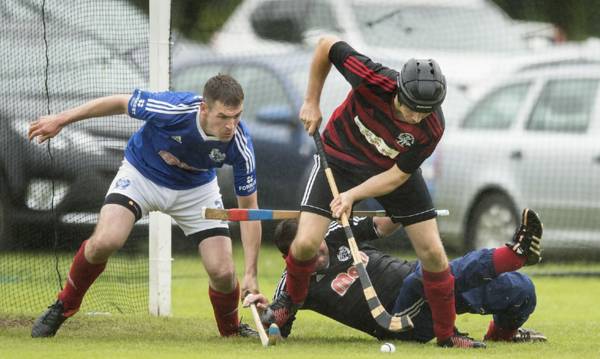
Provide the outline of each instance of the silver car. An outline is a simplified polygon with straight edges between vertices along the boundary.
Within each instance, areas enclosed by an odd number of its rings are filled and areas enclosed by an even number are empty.
[[[435,203],[437,207],[450,209],[451,216],[439,218],[440,229],[447,241],[469,248],[489,247],[505,242],[511,237],[519,218],[521,208],[530,207],[539,212],[544,223],[544,239],[546,248],[600,249],[600,63],[587,62],[545,67],[513,75],[497,83],[484,93],[455,128],[448,129],[439,147],[435,165],[436,173]]]

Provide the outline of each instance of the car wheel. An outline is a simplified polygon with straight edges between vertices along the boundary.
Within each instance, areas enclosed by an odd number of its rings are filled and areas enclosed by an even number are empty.
[[[511,239],[518,222],[518,216],[512,202],[506,195],[495,193],[484,196],[476,203],[472,210],[467,223],[465,243],[467,249],[494,248],[502,245]]]

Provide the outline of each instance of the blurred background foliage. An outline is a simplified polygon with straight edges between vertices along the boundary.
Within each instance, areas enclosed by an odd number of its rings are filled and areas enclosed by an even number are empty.
[[[562,29],[566,40],[584,40],[590,36],[600,37],[600,11],[588,11],[599,5],[598,0],[492,0],[514,19],[550,22]],[[172,0],[172,23],[181,35],[192,40],[206,43],[214,32],[219,29],[233,11],[244,0]],[[148,12],[148,0],[130,0],[137,6]]]
[[[212,34],[219,29],[235,9],[243,0],[172,0],[171,3],[172,10],[171,15],[171,22],[175,29],[182,35],[191,40],[198,41],[204,43],[208,42]],[[148,14],[148,0],[129,0]]]
[[[600,4],[597,0],[494,0],[494,2],[510,15],[513,19],[542,21],[552,23],[563,30],[568,40],[584,40],[590,36],[600,37],[600,12],[589,10],[597,8]]]

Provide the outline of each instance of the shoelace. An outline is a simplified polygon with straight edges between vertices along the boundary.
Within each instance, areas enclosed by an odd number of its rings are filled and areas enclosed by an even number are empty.
[[[255,332],[248,324],[244,323],[240,323],[238,328],[238,332],[243,333],[253,333]]]
[[[459,328],[454,327],[454,331],[455,335],[460,336],[467,338],[471,340],[474,340],[474,338],[470,337],[468,332],[462,332],[457,329]]]
[[[473,342],[472,339],[467,337],[455,335],[450,338],[450,339],[455,347],[464,348],[468,348],[473,346]]]
[[[531,339],[531,337],[532,333],[529,331],[522,328],[518,328],[516,338],[520,340],[527,340]]]
[[[49,322],[53,322],[59,319],[60,311],[60,304],[55,303],[49,306],[48,309],[50,309],[42,319],[42,323],[46,324]]]

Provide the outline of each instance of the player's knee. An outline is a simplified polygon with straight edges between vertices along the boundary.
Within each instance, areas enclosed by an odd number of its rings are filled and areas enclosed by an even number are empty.
[[[537,300],[536,297],[535,287],[531,279],[527,276],[519,272],[515,272],[512,279],[515,282],[513,287],[518,293],[517,297],[521,299],[522,302],[521,307],[530,315],[535,309]]]
[[[93,236],[90,239],[87,245],[87,254],[92,257],[91,259],[95,262],[97,262],[108,259],[113,253],[117,251],[122,247],[125,240],[124,239],[109,235],[95,232]]]
[[[235,284],[235,271],[233,265],[224,265],[217,268],[207,270],[209,277],[214,289],[221,291],[231,290]]]
[[[493,294],[489,296],[497,301],[494,306],[500,308],[502,307],[507,308],[512,317],[527,318],[535,309],[537,302],[534,284],[528,276],[518,272],[510,272],[502,274],[490,284],[490,289]]]
[[[441,246],[432,246],[423,248],[421,250],[417,251],[417,255],[423,264],[424,268],[434,271],[441,271],[445,269],[448,265],[447,258],[445,252]]]
[[[322,239],[318,241],[312,238],[304,236],[300,237],[300,236],[295,238],[295,239],[291,246],[291,252],[296,259],[305,260],[309,259],[315,256],[318,251]]]

